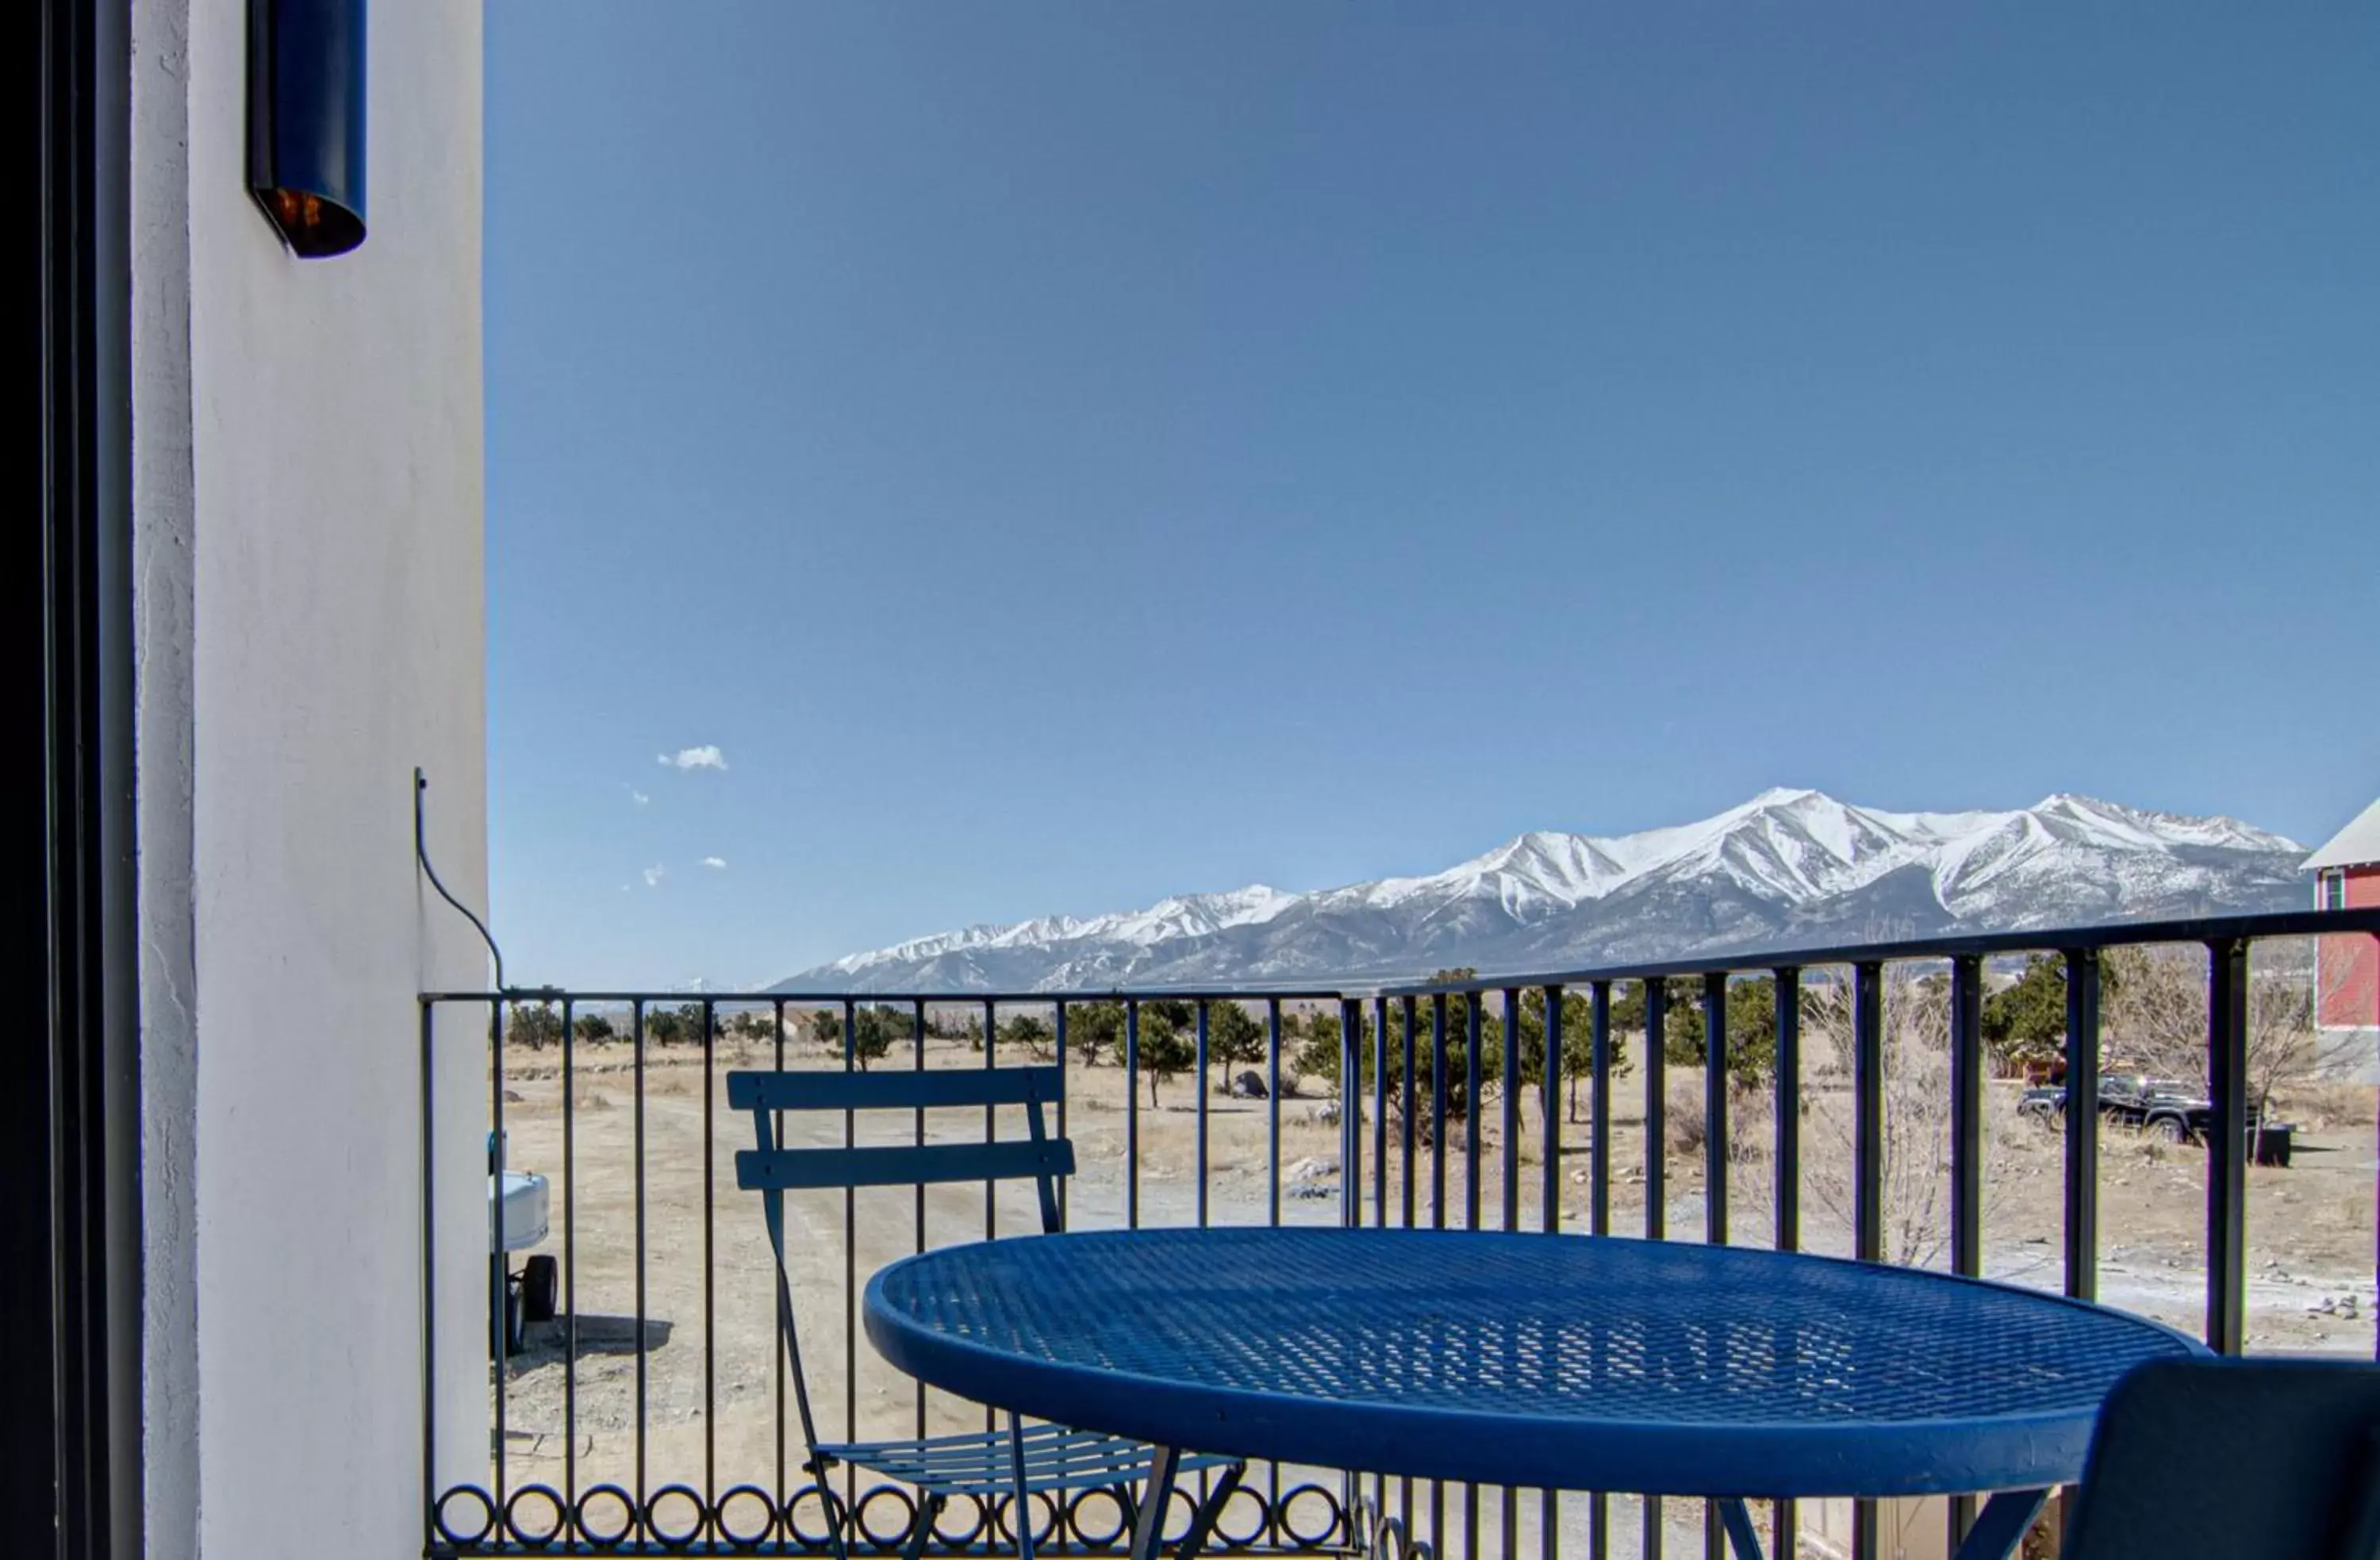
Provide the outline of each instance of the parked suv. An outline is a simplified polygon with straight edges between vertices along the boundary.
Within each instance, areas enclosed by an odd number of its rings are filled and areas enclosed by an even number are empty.
[[[2126,1073],[2103,1076],[2098,1086],[2100,1117],[2151,1133],[2169,1142],[2204,1142],[2215,1125],[2214,1107],[2204,1090],[2178,1079],[2155,1078],[2146,1074]],[[2289,1162],[2291,1125],[2261,1122],[2252,1109],[2248,1124],[2254,1163],[2285,1165]],[[2066,1107],[2066,1091],[2063,1085],[2027,1089],[2017,1105],[2019,1115],[2045,1118],[2061,1117]]]

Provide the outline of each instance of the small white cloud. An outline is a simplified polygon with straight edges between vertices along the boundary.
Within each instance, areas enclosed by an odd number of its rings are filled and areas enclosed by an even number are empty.
[[[725,870],[728,864],[724,859],[714,855],[703,858],[700,864],[705,867],[715,870]]]
[[[648,806],[650,800],[650,795],[632,786],[627,791],[635,806],[641,807]]]
[[[647,887],[657,887],[666,875],[666,868],[657,864],[644,869],[641,875]]]
[[[714,744],[684,748],[674,754],[666,753],[657,754],[657,762],[662,765],[686,771],[707,769],[724,771],[728,766],[721,748]]]

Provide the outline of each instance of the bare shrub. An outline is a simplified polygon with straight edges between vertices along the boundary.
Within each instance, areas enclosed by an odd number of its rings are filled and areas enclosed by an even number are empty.
[[[1771,1111],[1767,1091],[1730,1082],[1727,1113],[1727,1157],[1731,1164],[1753,1164],[1767,1158]],[[1691,1082],[1673,1086],[1668,1093],[1665,1113],[1665,1143],[1671,1157],[1701,1156],[1708,1141],[1707,1103],[1703,1088]],[[1765,1181],[1756,1186],[1748,1181],[1745,1189],[1757,1195],[1766,1191]]]
[[[2112,1070],[2137,1069],[2202,1087],[2209,1081],[2208,1032],[2211,963],[2204,949],[2193,945],[2111,949],[2105,955],[2107,981],[2105,1049]],[[2302,1083],[2313,1074],[2318,1054],[2313,939],[2286,939],[2258,944],[2251,955],[2248,985],[2247,1073],[2251,1113],[2261,1113],[2271,1105],[2275,1092]]]
[[[1707,1139],[1707,1122],[1704,1100],[1698,1091],[1672,1089],[1668,1095],[1665,1111],[1665,1149],[1672,1158],[1701,1154]]]
[[[1881,1029],[1883,1074],[1881,1193],[1882,1258],[1903,1266],[1937,1264],[1948,1253],[1950,1194],[1950,997],[1948,974],[1895,964],[1885,969]],[[1812,1203],[1850,1229],[1856,1206],[1856,1104],[1842,1099],[1839,1108],[1807,1112],[1804,1182]],[[1803,1026],[1816,1054],[1830,1059],[1839,1074],[1853,1070],[1853,989],[1850,979],[1812,981],[1805,985]],[[2008,1167],[2015,1148],[1998,1112],[1984,1112],[1986,1204],[2009,1184]]]

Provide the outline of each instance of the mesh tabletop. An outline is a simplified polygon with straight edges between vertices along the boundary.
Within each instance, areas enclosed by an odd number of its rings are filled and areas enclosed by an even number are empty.
[[[868,1285],[865,1319],[871,1342],[901,1370],[967,1397],[1069,1424],[1196,1449],[1417,1477],[1682,1494],[1892,1495],[2043,1486],[2079,1477],[2094,1415],[2114,1381],[2143,1359],[2197,1351],[2192,1340],[2144,1319],[2044,1294],[1920,1271],[1760,1250],[1599,1237],[1477,1232],[1255,1228],[1113,1232],[1020,1238],[942,1249],[891,1264]]]

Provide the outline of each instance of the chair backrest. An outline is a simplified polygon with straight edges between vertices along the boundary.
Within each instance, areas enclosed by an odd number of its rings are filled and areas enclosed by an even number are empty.
[[[2317,1360],[2203,1359],[2155,1360],[2132,1370],[2111,1392],[2100,1414],[2062,1556],[2070,1560],[2380,1560],[2380,1365]]]
[[[1045,1234],[1060,1227],[1056,1181],[1075,1169],[1072,1144],[1049,1131],[1043,1107],[1059,1100],[1062,1078],[1055,1066],[926,1072],[730,1072],[727,1080],[731,1106],[754,1113],[757,1147],[736,1153],[738,1187],[771,1193],[797,1189],[894,1186],[1031,1178],[1038,1183]],[[1023,1104],[1030,1135],[1020,1140],[847,1147],[838,1145],[787,1147],[776,1140],[772,1122],[782,1112],[902,1110]]]
[[[1042,1229],[1052,1234],[1062,1227],[1056,1182],[1076,1167],[1072,1144],[1050,1131],[1044,1110],[1062,1097],[1062,1073],[1050,1066],[920,1071],[849,1072],[734,1071],[726,1077],[730,1105],[753,1114],[757,1146],[735,1154],[737,1185],[761,1193],[768,1232],[776,1257],[779,1317],[806,1439],[815,1453],[819,1442],[808,1397],[787,1276],[783,1195],[787,1190],[917,1185],[1032,1178],[1037,1184]],[[778,1120],[789,1113],[931,1109],[1024,1105],[1028,1137],[1002,1141],[851,1146],[833,1144],[790,1147],[779,1140]]]

